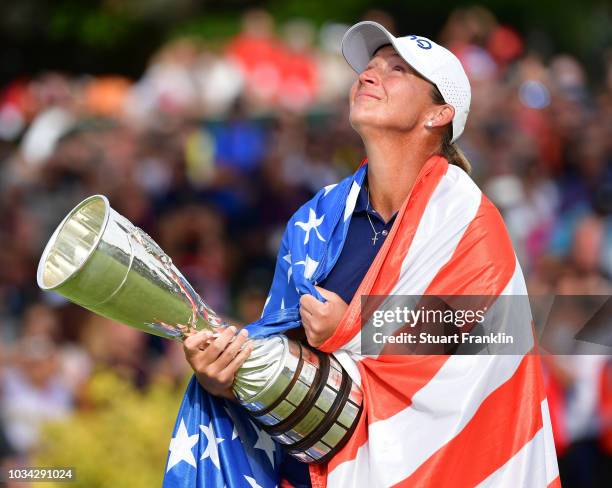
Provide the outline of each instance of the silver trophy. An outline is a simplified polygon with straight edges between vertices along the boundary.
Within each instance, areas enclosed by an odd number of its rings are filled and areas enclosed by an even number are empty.
[[[55,231],[46,246],[38,266],[37,283],[44,290],[53,290],[74,302],[98,314],[158,336],[182,341],[188,333],[205,329],[214,333],[227,325],[199,296],[159,246],[144,232],[111,208],[107,198],[101,195],[94,195],[81,202],[68,214]],[[252,353],[237,373],[233,386],[236,397],[258,423],[293,456],[304,462],[326,462],[346,443],[357,423],[362,411],[362,393],[336,359],[279,334],[262,339],[254,339]]]

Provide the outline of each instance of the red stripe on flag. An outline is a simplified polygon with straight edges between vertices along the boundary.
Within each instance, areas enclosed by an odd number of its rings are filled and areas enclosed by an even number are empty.
[[[362,388],[366,397],[370,423],[388,418],[396,414],[411,404],[413,396],[426,385],[437,374],[449,357],[444,355],[421,356],[411,355],[388,355],[376,360],[367,358],[358,363],[362,379]]]
[[[327,488],[327,469],[325,464],[308,464],[311,483],[312,488]]]
[[[552,482],[548,484],[547,488],[562,488],[562,486],[559,475],[552,481]]]

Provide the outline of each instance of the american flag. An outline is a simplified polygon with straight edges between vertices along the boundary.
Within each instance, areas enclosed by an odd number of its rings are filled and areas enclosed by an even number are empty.
[[[534,353],[535,344],[523,354],[508,355],[362,356],[360,344],[361,316],[361,295],[527,295],[524,279],[500,214],[464,171],[438,156],[429,158],[396,218],[396,222],[362,282],[336,331],[319,349],[334,354],[364,393],[364,412],[351,439],[328,464],[309,466],[313,487],[443,486],[528,487],[560,486],[551,426],[538,355]],[[225,402],[206,395],[193,379],[178,416],[170,450],[164,487],[243,486],[276,486],[281,449],[274,447],[274,456],[264,456],[262,434],[240,409]],[[298,306],[300,294],[309,293],[322,300],[314,286],[328,275],[340,253],[368,165],[362,165],[351,177],[321,190],[292,217],[283,236],[272,287],[260,320],[248,326],[253,336],[261,336],[299,326]],[[218,467],[210,457],[213,442],[218,446]],[[231,436],[235,425],[240,442],[226,442]],[[203,425],[215,434],[201,435]],[[175,446],[181,446],[181,454],[172,454]]]

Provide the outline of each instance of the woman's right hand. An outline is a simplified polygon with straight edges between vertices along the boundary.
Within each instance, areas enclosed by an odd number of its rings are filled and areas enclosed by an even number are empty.
[[[216,339],[211,332],[201,331],[187,337],[183,342],[185,356],[195,373],[197,380],[205,390],[213,395],[236,400],[231,388],[236,372],[252,352],[252,344],[249,343],[242,347],[247,342],[248,332],[244,329],[237,334],[234,325],[223,330]]]

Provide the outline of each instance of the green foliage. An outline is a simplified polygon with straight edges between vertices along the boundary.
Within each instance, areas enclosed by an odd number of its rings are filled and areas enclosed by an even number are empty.
[[[64,2],[57,5],[51,12],[47,29],[49,37],[54,40],[73,40],[86,47],[111,48],[116,47],[131,40],[130,35],[138,21],[131,18],[121,12],[108,11],[101,9],[93,9],[82,4],[73,4],[69,2]]]
[[[359,21],[361,16],[369,9],[381,8],[380,0],[337,0],[333,2],[326,0],[269,0],[268,2],[264,2],[264,6],[272,13],[277,20],[284,21],[294,18],[303,18],[311,20],[319,25],[325,22],[334,21],[342,21],[351,24]],[[430,4],[428,8],[433,8]]]
[[[69,485],[76,487],[99,488],[148,488],[161,485],[172,429],[184,390],[165,383],[156,383],[144,391],[138,391],[128,382],[109,372],[102,372],[95,375],[88,386],[86,402],[87,407],[79,411],[67,421],[47,425],[42,436],[44,443],[33,464],[39,466],[76,467],[76,482]],[[62,488],[66,483],[45,483],[44,486]]]
[[[173,29],[168,32],[167,38],[190,36],[197,36],[210,42],[226,40],[240,32],[241,24],[241,16],[234,12],[229,12],[225,13],[219,13],[213,16],[209,15],[198,15],[179,24]]]

